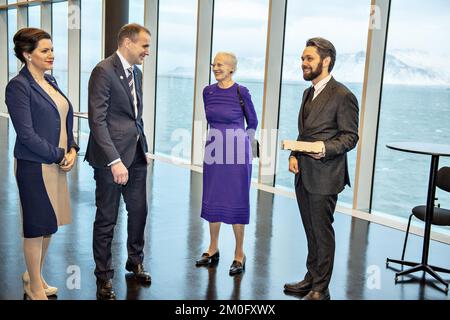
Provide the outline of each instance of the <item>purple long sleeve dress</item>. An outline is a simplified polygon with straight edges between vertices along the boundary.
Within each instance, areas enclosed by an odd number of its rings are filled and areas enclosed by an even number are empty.
[[[207,121],[209,125],[208,135],[205,148],[205,154],[203,166],[203,192],[201,217],[210,222],[223,222],[229,224],[249,224],[249,198],[252,170],[252,156],[250,139],[257,127],[258,123],[257,117],[248,88],[239,85],[241,95],[245,105],[245,116],[241,107],[237,91],[238,87],[237,83],[226,89],[219,88],[217,83],[206,87],[203,91],[203,97]],[[244,115],[247,123],[246,129]]]

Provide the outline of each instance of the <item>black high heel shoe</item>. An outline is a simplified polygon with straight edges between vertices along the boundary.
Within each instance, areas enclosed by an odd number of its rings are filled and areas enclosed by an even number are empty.
[[[196,261],[196,266],[204,266],[218,262],[220,257],[219,250],[217,250],[216,253],[210,256],[207,252],[203,253],[200,259]]]
[[[233,260],[232,264],[230,267],[229,274],[230,276],[242,273],[245,269],[246,257],[245,254],[242,263],[236,260]]]

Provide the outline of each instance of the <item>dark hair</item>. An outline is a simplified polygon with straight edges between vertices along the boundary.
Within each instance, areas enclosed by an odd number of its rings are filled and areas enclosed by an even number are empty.
[[[135,42],[138,36],[141,31],[145,32],[149,35],[151,36],[151,34],[149,30],[145,27],[141,25],[134,23],[130,24],[127,24],[121,27],[121,28],[118,34],[118,45],[121,46],[125,38],[128,38]]]
[[[23,55],[24,52],[30,53],[34,51],[37,47],[40,40],[47,39],[51,40],[51,36],[45,31],[41,29],[35,28],[22,28],[15,34],[13,38],[15,55],[22,63],[26,64],[26,60]]]
[[[306,43],[306,47],[311,46],[316,48],[321,59],[322,60],[327,57],[330,57],[331,59],[329,66],[328,71],[331,72],[334,66],[336,59],[336,50],[333,44],[329,41],[323,38],[319,37],[309,39]]]

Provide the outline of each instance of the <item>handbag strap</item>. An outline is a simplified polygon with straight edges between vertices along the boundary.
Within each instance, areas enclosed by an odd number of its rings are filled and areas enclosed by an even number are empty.
[[[240,85],[238,85],[237,90],[238,98],[239,96],[240,105],[242,109],[244,116],[244,118],[248,126],[248,124],[245,111],[245,104],[243,100],[242,96],[240,92]],[[254,138],[254,139],[256,142],[256,157],[259,157],[260,152],[259,149],[259,144],[258,140]]]
[[[246,117],[245,108],[245,104],[240,91],[240,85],[238,85],[237,88],[237,92],[239,99],[240,105],[242,109],[244,116],[245,121],[247,121]]]

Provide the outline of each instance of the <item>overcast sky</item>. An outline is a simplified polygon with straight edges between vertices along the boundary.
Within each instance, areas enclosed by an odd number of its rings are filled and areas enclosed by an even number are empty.
[[[288,8],[286,32],[286,45],[285,52],[293,55],[302,50],[306,39],[313,36],[322,36],[328,38],[335,44],[338,51],[342,53],[354,52],[366,48],[367,34],[370,10],[370,0],[324,0],[312,3],[306,0],[288,0]],[[450,1],[444,0],[393,0],[391,7],[391,18],[389,34],[389,49],[412,49],[430,51],[430,44],[435,43],[439,44],[435,52],[450,53],[450,41],[439,39],[442,35],[450,33]],[[245,56],[260,56],[265,50],[267,24],[268,0],[215,0],[214,49],[224,49],[233,50]],[[179,40],[175,42],[177,48],[189,47],[191,38],[187,32],[195,30],[196,1],[187,0],[161,0],[161,13],[165,18],[163,23],[173,23],[187,31],[182,34],[172,35]],[[131,11],[129,15],[139,17],[144,9],[139,7],[143,0],[130,0],[139,9]]]
[[[335,45],[338,53],[347,53],[365,50],[370,9],[370,0],[323,0],[314,3],[309,0],[288,0],[288,7],[285,46],[285,55],[300,55],[306,41],[309,37],[322,36],[332,41]],[[429,53],[430,57],[439,56],[450,57],[450,42],[447,35],[450,31],[450,0],[393,0],[391,7],[391,17],[388,38],[388,51],[399,49],[413,49]],[[264,58],[266,44],[269,0],[215,0],[213,51],[226,50],[235,52],[239,57],[254,58]],[[197,0],[160,0],[160,35],[159,40],[160,67],[164,70],[178,66],[187,67],[194,62],[197,13]],[[87,50],[95,53],[99,51],[101,26],[98,21],[100,0],[82,0],[83,17],[82,26],[86,31],[82,31],[83,53]],[[57,58],[64,60],[67,55],[66,40],[60,38],[67,34],[58,27],[54,31]],[[130,21],[143,22],[144,0],[130,0]],[[56,26],[65,24],[65,14],[57,14],[58,8],[65,4],[55,4],[54,17]],[[93,54],[92,60],[98,60],[98,54]],[[15,27],[15,21],[10,23],[11,28]],[[10,40],[14,33],[10,30]],[[9,17],[15,19],[15,15]]]

